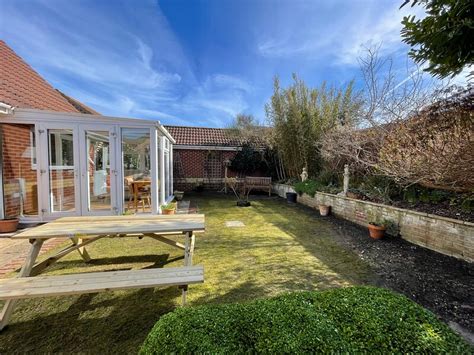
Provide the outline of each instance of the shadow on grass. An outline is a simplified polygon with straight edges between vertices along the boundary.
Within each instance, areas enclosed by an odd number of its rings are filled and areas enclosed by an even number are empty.
[[[69,353],[73,352],[98,353],[135,353],[157,320],[163,315],[175,309],[176,305],[175,301],[181,294],[177,287],[169,287],[165,289],[142,289],[134,291],[94,294],[84,294],[80,296],[68,297],[63,297],[63,302],[70,305],[64,310],[46,315],[39,314],[27,321],[19,321],[10,325],[0,333],[0,353],[11,353],[16,351],[16,343],[23,352],[45,353],[54,352]],[[25,311],[37,312],[35,303],[42,302],[41,309],[48,308],[48,302],[56,307],[55,298],[36,301],[29,301],[30,308]]]
[[[0,353],[11,353],[16,351],[16,344],[20,344],[21,352],[32,352],[37,353],[54,352],[135,353],[157,320],[163,315],[175,309],[180,299],[181,291],[175,287],[117,291],[110,293],[93,293],[74,296],[66,296],[32,299],[19,302],[15,316],[18,320],[11,324],[0,333]],[[163,268],[167,264],[183,259],[182,256],[169,259],[169,253],[160,255],[141,255],[94,259],[90,263],[81,265],[100,266],[113,264],[154,262],[144,269]],[[77,266],[79,262],[72,260],[66,260],[54,265],[60,269]],[[112,270],[125,270],[119,267]]]
[[[161,268],[168,264],[179,260],[183,260],[184,256],[175,257],[170,259],[168,254],[161,254],[159,255],[153,254],[147,255],[130,255],[111,257],[93,258],[88,262],[86,263],[80,259],[72,260],[63,260],[59,261],[55,264],[56,268],[60,267],[69,268],[72,266],[79,267],[90,267],[110,265],[131,264],[152,263],[151,265],[144,267],[144,269],[157,268]],[[130,269],[132,267],[122,269],[120,270]]]

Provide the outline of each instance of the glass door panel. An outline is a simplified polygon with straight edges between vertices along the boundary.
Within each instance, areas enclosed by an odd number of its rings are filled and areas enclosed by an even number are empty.
[[[122,128],[121,132],[122,156],[124,187],[124,212],[151,212],[151,175],[150,138],[150,129],[130,128]]]
[[[75,173],[74,144],[74,135],[72,129],[48,129],[48,162],[50,209],[52,213],[59,212],[76,212],[75,185],[76,177]]]
[[[85,130],[86,144],[86,179],[85,183],[87,191],[87,212],[100,211],[111,211],[112,207],[111,202],[111,175],[110,154],[111,154],[109,138],[109,131]]]

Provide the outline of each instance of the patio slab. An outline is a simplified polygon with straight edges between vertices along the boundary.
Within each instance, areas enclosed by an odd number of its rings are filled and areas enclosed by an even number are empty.
[[[10,237],[16,233],[9,233],[7,234],[0,234],[0,278],[6,277],[10,273],[21,268],[30,247],[30,244],[28,240],[11,239]],[[60,240],[53,239],[46,242],[42,250],[40,255],[46,253],[64,242]]]
[[[237,220],[233,221],[226,221],[225,223],[226,227],[230,228],[243,227],[246,225],[242,222]]]

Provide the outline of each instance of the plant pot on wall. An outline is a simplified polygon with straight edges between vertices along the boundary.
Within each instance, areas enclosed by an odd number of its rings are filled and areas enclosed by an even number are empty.
[[[170,204],[162,205],[161,208],[161,213],[166,215],[170,215],[175,214],[175,212],[177,208],[177,203],[168,203]]]
[[[320,215],[323,216],[328,216],[330,212],[331,206],[326,205],[322,204],[320,204],[319,207]]]
[[[16,231],[18,227],[19,219],[17,218],[11,218],[13,219],[8,219],[0,220],[0,233],[11,233]]]
[[[372,239],[380,239],[384,237],[386,229],[386,226],[384,225],[380,225],[372,223],[370,223],[368,224],[369,234]]]

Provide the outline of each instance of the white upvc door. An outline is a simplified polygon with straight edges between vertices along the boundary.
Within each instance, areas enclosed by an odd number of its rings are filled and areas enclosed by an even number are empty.
[[[116,163],[117,147],[115,126],[105,125],[95,125],[49,123],[37,125],[36,132],[38,139],[38,161],[40,189],[39,200],[44,221],[66,216],[95,215],[108,215],[117,214],[119,202],[117,198],[118,174]]]
[[[117,214],[119,210],[118,189],[118,179],[119,173],[116,165],[117,137],[115,126],[103,125],[79,125],[79,153],[80,165],[81,215],[108,215]]]
[[[55,124],[41,124],[37,126],[38,148],[37,162],[39,171],[40,189],[40,203],[42,215],[44,220],[66,216],[80,215],[81,211],[81,202],[79,154],[79,141],[78,126],[76,125],[53,123]]]

